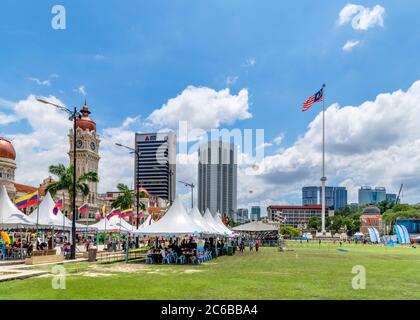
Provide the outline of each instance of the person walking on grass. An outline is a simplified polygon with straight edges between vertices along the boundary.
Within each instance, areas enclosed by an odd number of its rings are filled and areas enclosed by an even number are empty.
[[[256,250],[256,252],[258,252],[260,244],[259,245],[259,240],[256,240],[255,246]]]

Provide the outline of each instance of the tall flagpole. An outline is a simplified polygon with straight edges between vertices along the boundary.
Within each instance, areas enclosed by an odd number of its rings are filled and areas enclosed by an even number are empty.
[[[322,184],[321,198],[322,208],[322,234],[324,235],[326,234],[325,223],[326,210],[325,191],[325,186],[327,179],[325,175],[325,89],[326,85],[324,83],[322,88],[323,102],[323,123],[322,144],[322,176],[321,180]]]

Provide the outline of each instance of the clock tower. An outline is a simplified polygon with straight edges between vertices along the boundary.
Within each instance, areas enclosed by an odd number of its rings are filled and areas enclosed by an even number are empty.
[[[89,172],[94,172],[98,173],[98,166],[100,158],[99,155],[99,149],[100,139],[96,132],[96,124],[90,117],[91,113],[85,101],[85,103],[80,112],[81,116],[76,122],[76,176],[78,177],[83,174]],[[99,207],[97,189],[97,183],[87,182],[90,192],[87,198],[83,198],[80,194],[76,200],[76,205],[79,207],[85,203],[89,203],[89,213],[79,218],[82,219],[94,219]],[[70,163],[73,164],[73,129],[71,129],[68,136],[70,145],[69,155]]]

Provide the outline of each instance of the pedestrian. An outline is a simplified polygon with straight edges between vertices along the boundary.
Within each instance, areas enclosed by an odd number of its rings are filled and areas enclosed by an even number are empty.
[[[256,248],[256,252],[258,252],[259,248],[260,245],[258,240],[256,240],[255,247]]]

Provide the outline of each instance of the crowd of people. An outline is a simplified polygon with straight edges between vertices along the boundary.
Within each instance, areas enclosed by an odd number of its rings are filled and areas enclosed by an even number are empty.
[[[197,249],[197,241],[191,237],[188,239],[169,239],[169,241],[164,241],[166,240],[156,238],[154,242],[148,242],[149,248],[147,252],[147,256],[152,263],[160,263],[165,262],[165,258],[172,256],[179,257],[184,256],[187,262],[195,263],[197,261],[200,254],[210,253],[212,258],[229,254],[230,249],[233,256],[237,251],[242,254],[245,250],[245,247],[248,246],[250,251],[258,251],[260,247],[260,242],[257,240],[233,239],[216,239],[212,238],[204,239],[204,248],[200,253]]]

